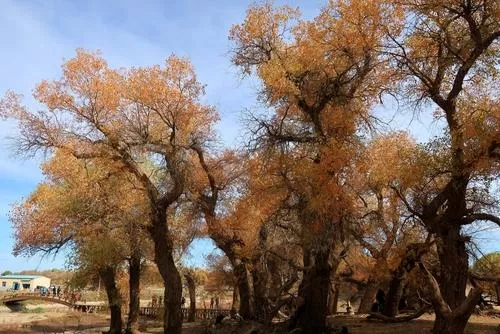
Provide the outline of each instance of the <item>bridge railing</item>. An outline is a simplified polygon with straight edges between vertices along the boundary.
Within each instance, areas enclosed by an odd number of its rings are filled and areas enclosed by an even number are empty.
[[[86,313],[92,313],[106,311],[108,308],[107,304],[101,305],[92,305],[84,303],[78,303],[72,298],[66,298],[62,295],[43,294],[35,292],[21,292],[19,293],[11,293],[1,296],[0,297],[0,302],[20,300],[31,298],[33,298],[50,301],[62,302],[73,308]],[[195,319],[202,320],[214,319],[220,314],[226,316],[230,314],[230,310],[226,309],[219,309],[215,308],[207,309],[195,309]],[[155,307],[150,306],[146,307],[140,307],[139,313],[143,316],[150,317],[158,317],[163,313],[164,309],[163,307]],[[190,308],[182,308],[183,319],[187,319],[189,314]]]
[[[220,314],[227,316],[230,314],[230,310],[226,309],[217,309],[211,308],[213,309],[195,309],[195,318],[199,320],[207,320],[216,318]],[[163,313],[164,309],[163,307],[153,307],[149,306],[147,307],[140,307],[140,315],[151,317],[158,317]],[[184,319],[187,319],[189,314],[189,308],[183,308],[181,309]]]
[[[13,299],[18,298],[27,298],[32,297],[41,298],[49,300],[57,300],[64,301],[68,303],[74,304],[78,301],[70,295],[64,294],[55,295],[48,293],[44,294],[39,292],[20,292],[18,293],[10,293],[0,296],[0,301]]]

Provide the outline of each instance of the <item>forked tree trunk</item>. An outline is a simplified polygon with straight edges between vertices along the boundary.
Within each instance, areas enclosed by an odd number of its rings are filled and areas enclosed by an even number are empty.
[[[187,273],[183,276],[187,279],[186,280],[187,285],[189,294],[190,302],[188,317],[187,321],[189,322],[193,322],[195,321],[196,301],[196,287],[194,278],[192,274],[191,273]]]
[[[155,254],[155,260],[164,284],[164,306],[163,325],[165,334],[181,334],[182,330],[182,313],[181,309],[182,291],[182,283],[180,274],[175,264],[173,256],[173,247],[167,226],[166,214],[166,210],[158,209],[154,215],[153,222],[149,229],[150,234],[154,242]]]
[[[141,251],[137,248],[132,251],[131,256],[129,260],[129,311],[127,323],[127,333],[137,333],[139,326],[140,296],[140,285],[141,263]]]
[[[372,277],[369,277],[368,282],[363,295],[361,299],[359,307],[357,313],[360,314],[367,314],[371,311],[373,303],[375,299],[379,286],[378,282]]]
[[[99,275],[103,282],[105,286],[106,293],[108,298],[108,303],[110,311],[110,327],[109,334],[120,334],[122,331],[122,322],[121,299],[119,290],[116,284],[116,268],[113,266],[107,266],[99,270]]]

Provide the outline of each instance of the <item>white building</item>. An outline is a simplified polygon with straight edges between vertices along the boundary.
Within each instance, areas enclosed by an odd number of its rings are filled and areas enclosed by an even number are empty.
[[[0,291],[33,291],[37,288],[42,287],[49,288],[51,279],[43,276],[36,275],[5,275],[0,277]]]

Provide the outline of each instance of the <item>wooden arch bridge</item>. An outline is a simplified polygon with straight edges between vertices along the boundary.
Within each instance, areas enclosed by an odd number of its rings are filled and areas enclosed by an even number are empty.
[[[39,300],[52,303],[58,303],[79,311],[87,313],[106,312],[108,308],[107,304],[88,304],[85,302],[75,301],[72,299],[61,296],[55,296],[50,294],[30,293],[14,293],[0,296],[0,303],[7,305],[17,304],[19,302],[29,300]],[[220,315],[226,316],[230,314],[230,310],[224,309],[215,309],[196,309],[195,314],[195,318],[200,319],[212,319]],[[163,313],[163,307],[153,307],[150,306],[146,307],[140,307],[140,315],[148,317],[157,317]],[[187,308],[182,308],[184,319],[187,319],[189,311]]]
[[[75,301],[74,299],[69,298],[65,298],[62,296],[55,296],[50,294],[30,293],[15,293],[13,294],[8,294],[0,297],[0,302],[8,306],[22,301],[31,300],[39,300],[52,303],[56,303],[61,304],[76,310],[84,312],[91,313],[107,309],[107,305],[93,304],[89,304],[82,302]]]

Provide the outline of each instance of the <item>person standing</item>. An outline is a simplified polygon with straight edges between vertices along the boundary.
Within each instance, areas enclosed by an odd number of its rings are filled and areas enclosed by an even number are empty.
[[[212,297],[210,301],[210,309],[213,309],[214,305],[214,298]]]
[[[153,295],[152,298],[152,307],[156,307],[157,302],[157,298],[156,295]]]

